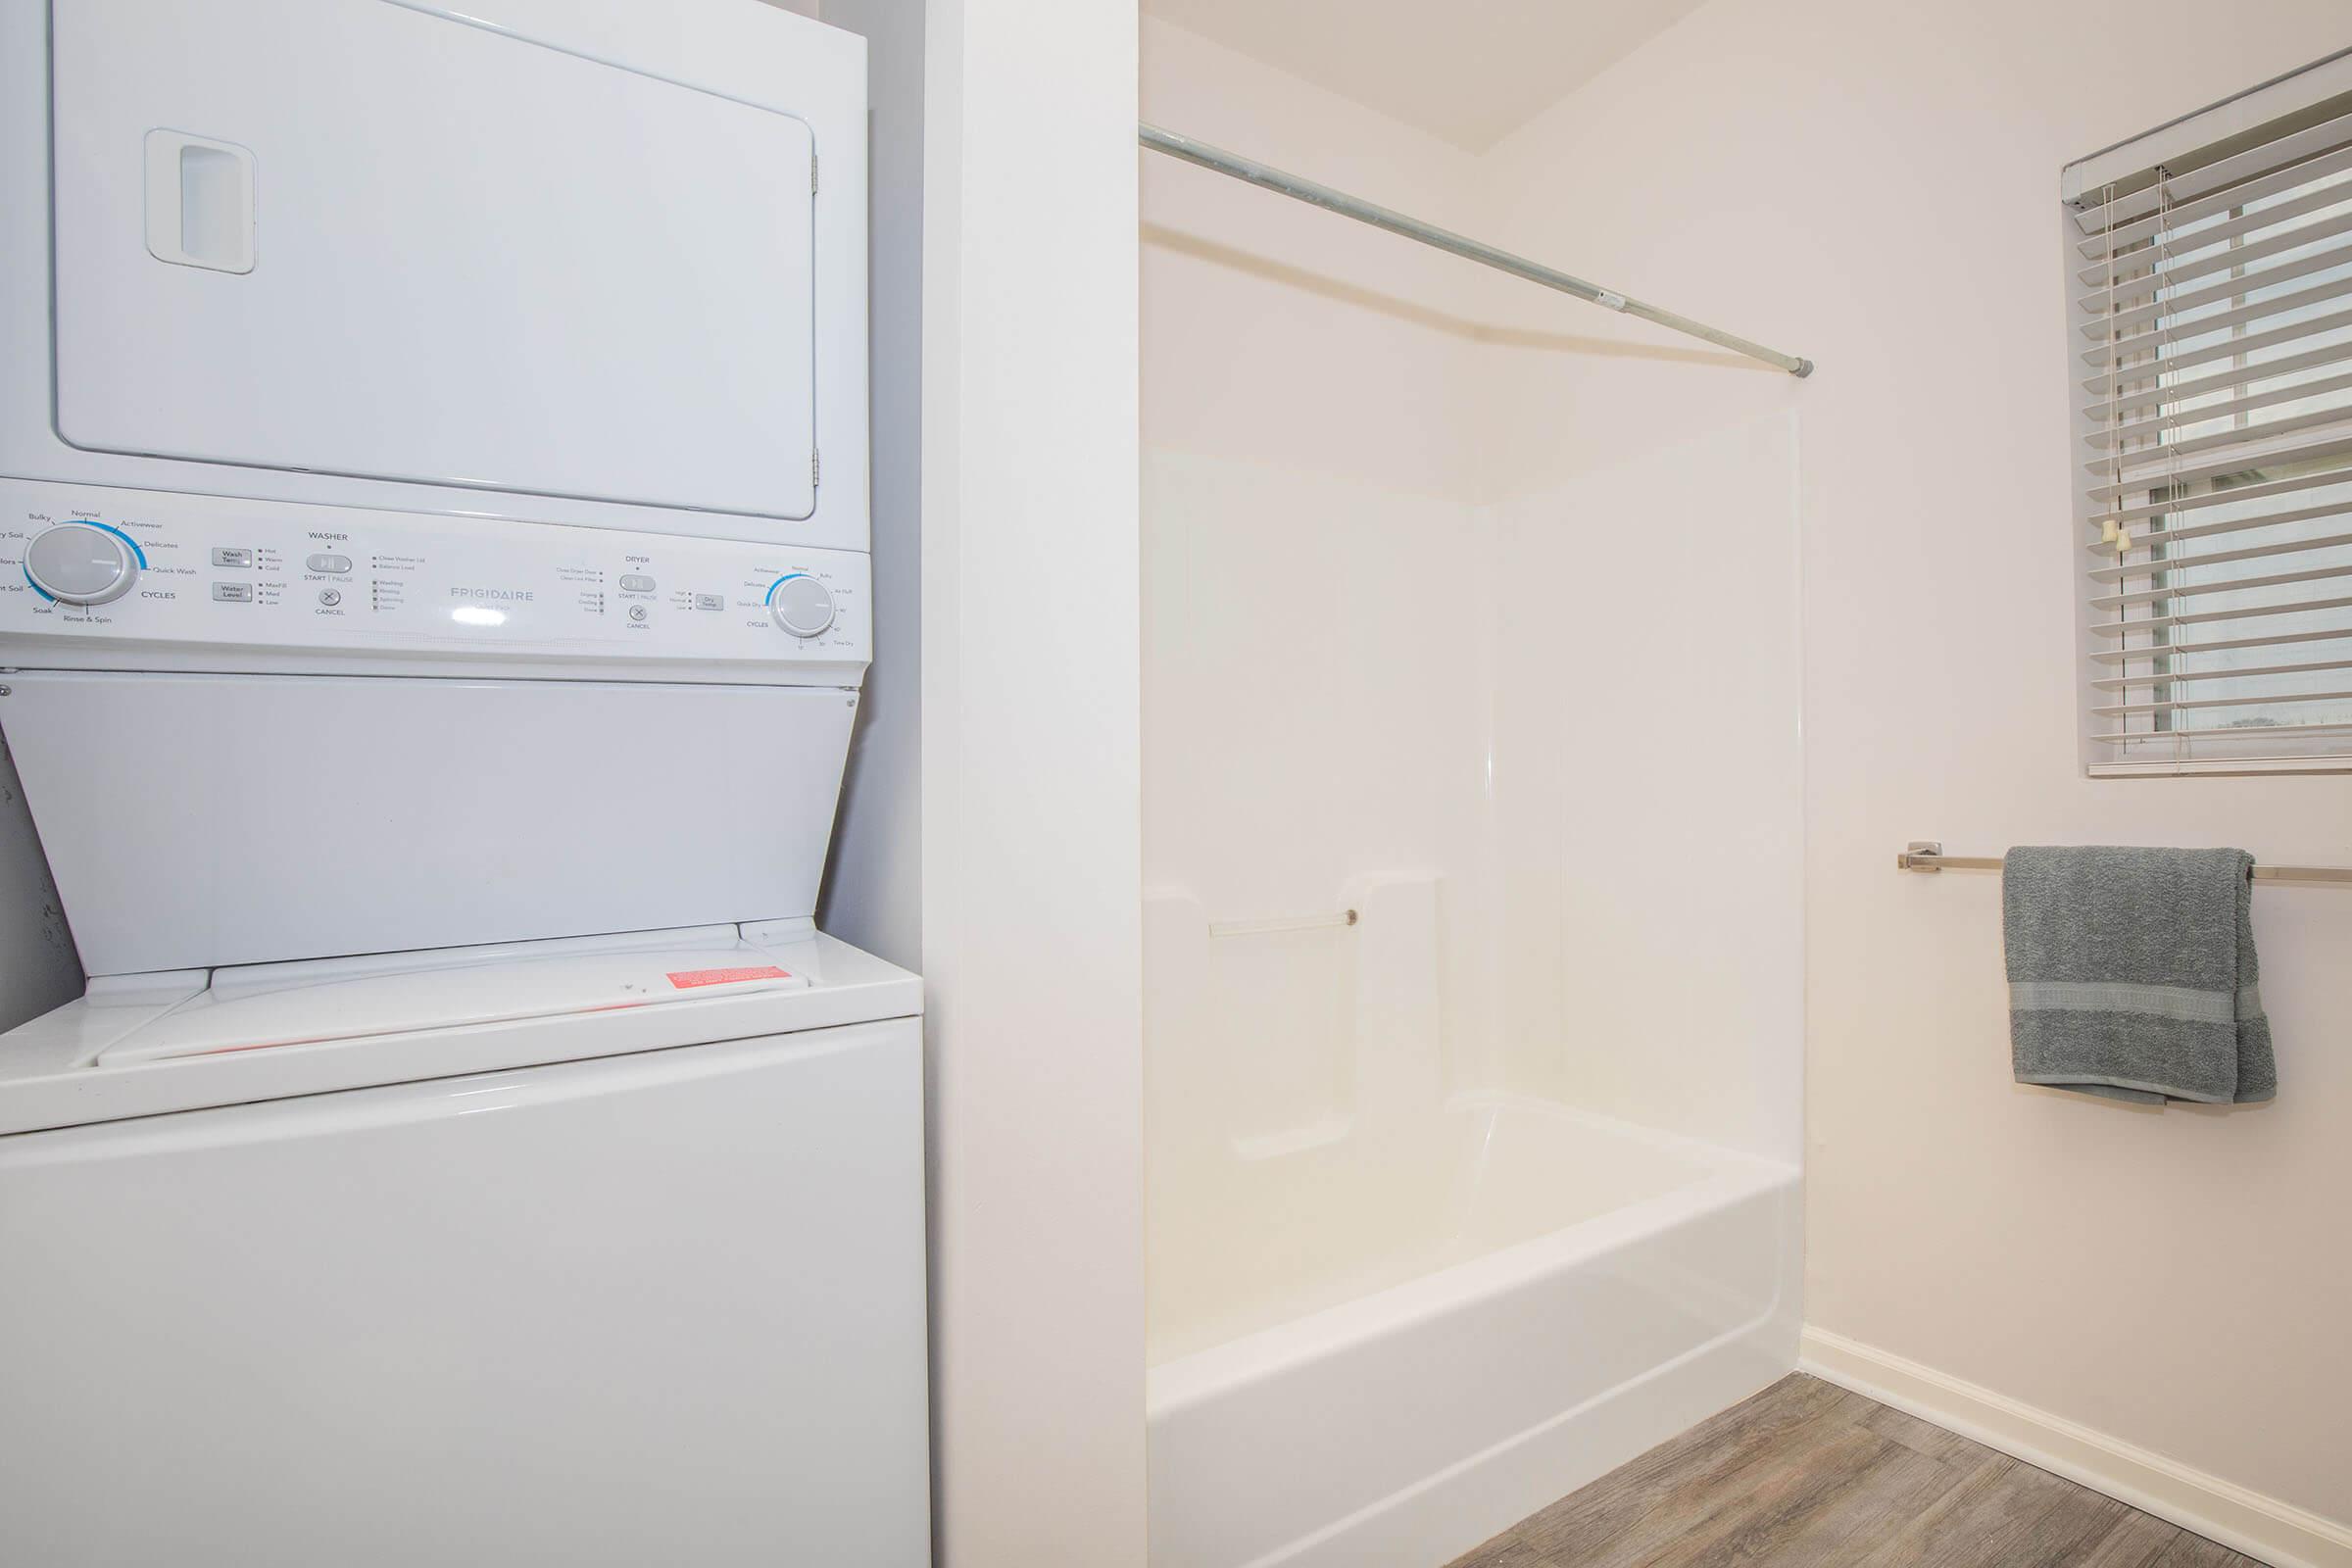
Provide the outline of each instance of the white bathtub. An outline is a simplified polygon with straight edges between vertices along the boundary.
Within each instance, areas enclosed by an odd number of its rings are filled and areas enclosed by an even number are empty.
[[[1152,1561],[1155,1568],[1435,1568],[1516,1520],[1788,1371],[1795,1363],[1801,1209],[1796,1169],[1539,1102],[1480,1097],[1375,1136],[1359,1132],[1317,1147],[1208,1160],[1154,1176],[1149,1407]]]

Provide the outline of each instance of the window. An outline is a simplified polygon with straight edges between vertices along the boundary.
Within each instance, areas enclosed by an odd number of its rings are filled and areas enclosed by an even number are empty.
[[[2074,166],[2067,172],[2070,365],[2076,389],[2077,513],[2082,583],[2084,760],[2094,774],[2352,769],[2352,53]]]

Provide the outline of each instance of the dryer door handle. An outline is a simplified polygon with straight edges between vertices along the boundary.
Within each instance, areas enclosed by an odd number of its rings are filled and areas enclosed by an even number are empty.
[[[165,263],[241,274],[251,271],[255,264],[254,154],[246,147],[160,127],[147,133],[145,193],[147,249]]]

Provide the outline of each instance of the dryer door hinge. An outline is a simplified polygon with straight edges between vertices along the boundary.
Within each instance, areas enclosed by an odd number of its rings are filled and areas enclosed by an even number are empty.
[[[812,448],[811,459],[811,488],[817,487],[820,481],[820,454]]]
[[[817,193],[819,184],[818,173],[818,158],[812,149],[811,158],[811,176],[810,191],[812,196]]]

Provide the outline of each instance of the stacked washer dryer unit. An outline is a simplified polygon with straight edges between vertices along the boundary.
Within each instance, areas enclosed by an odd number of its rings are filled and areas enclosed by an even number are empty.
[[[0,1561],[29,1564],[912,1564],[927,1560],[918,982],[813,930],[812,915],[868,648],[863,43],[752,0],[652,6],[553,0],[0,0],[0,716],[89,980],[87,996],[0,1039]]]

